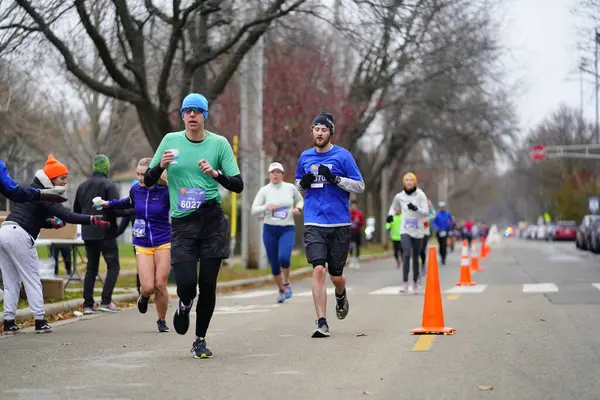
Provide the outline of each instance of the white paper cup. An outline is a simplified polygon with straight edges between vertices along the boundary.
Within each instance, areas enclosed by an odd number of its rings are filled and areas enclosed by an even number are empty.
[[[93,204],[97,210],[101,210],[102,208],[102,204],[101,206],[102,200],[102,198],[100,197],[96,197],[92,199]]]
[[[179,153],[179,149],[168,149],[165,151],[171,152],[174,156],[174,158],[171,164],[176,164],[178,163]]]

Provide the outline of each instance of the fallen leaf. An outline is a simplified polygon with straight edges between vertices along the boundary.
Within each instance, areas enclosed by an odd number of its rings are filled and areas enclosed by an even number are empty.
[[[506,303],[512,303],[512,300],[507,300]]]
[[[357,334],[357,337],[361,337],[366,336],[368,335],[364,333],[359,333],[361,334]]]
[[[484,391],[491,391],[495,389],[491,386],[489,386],[479,385],[478,388],[479,390]]]
[[[542,318],[540,318],[541,323],[542,322],[545,322],[546,320]]]
[[[365,390],[363,391],[363,395],[370,395],[371,393]]]
[[[507,332],[506,335],[511,335],[511,333],[509,332]]]

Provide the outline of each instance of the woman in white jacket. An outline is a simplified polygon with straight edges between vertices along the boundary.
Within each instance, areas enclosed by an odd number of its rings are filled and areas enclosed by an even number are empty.
[[[282,303],[293,295],[289,281],[289,271],[291,263],[291,255],[295,240],[295,227],[294,216],[299,215],[304,203],[302,196],[294,184],[283,182],[284,169],[280,163],[275,162],[270,165],[268,170],[270,183],[260,189],[253,202],[251,209],[252,214],[264,220],[263,231],[263,241],[274,279],[279,289],[279,294],[277,298],[277,303]]]
[[[400,291],[403,293],[407,291],[417,294],[418,290],[419,268],[419,256],[423,238],[425,233],[424,218],[429,215],[429,209],[428,200],[424,192],[417,187],[417,179],[414,173],[409,172],[403,178],[404,189],[394,196],[388,215],[387,221],[391,222],[399,209],[403,216],[402,224],[400,229],[401,237],[401,242],[404,255],[403,260],[403,286]],[[409,286],[408,281],[411,255],[412,253],[413,284]]]

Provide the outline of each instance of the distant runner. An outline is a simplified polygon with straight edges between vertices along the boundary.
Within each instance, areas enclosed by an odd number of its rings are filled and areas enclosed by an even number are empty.
[[[304,199],[294,184],[283,182],[284,169],[281,163],[273,162],[268,169],[270,183],[260,188],[253,202],[251,209],[252,214],[264,219],[263,232],[263,241],[274,279],[279,291],[276,301],[282,303],[293,296],[289,278],[292,252],[295,242],[295,225],[294,216],[299,216],[304,204]]]
[[[421,189],[417,188],[417,179],[415,173],[407,173],[403,178],[404,190],[395,195],[388,213],[387,222],[393,222],[393,215],[400,209],[403,216],[403,221],[401,227],[401,239],[404,253],[403,268],[403,286],[400,290],[401,293],[410,292],[418,294],[419,268],[419,256],[421,249],[421,245],[424,234],[424,217],[429,216],[429,207],[426,195]],[[408,282],[410,267],[411,256],[412,254],[413,285],[409,286]]]

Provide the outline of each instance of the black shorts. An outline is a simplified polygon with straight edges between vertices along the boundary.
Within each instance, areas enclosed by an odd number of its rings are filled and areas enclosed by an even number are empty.
[[[304,243],[307,260],[310,264],[314,264],[318,262],[322,262],[326,263],[329,274],[333,276],[341,276],[343,273],[350,247],[350,226],[332,227],[325,227],[308,225],[304,227]]]
[[[229,245],[227,241],[227,221],[220,206],[215,205],[201,208],[191,214],[182,218],[173,218],[171,225],[172,240],[171,253],[171,263],[173,264],[192,261],[196,262],[201,258],[217,258],[224,259],[229,257]]]

